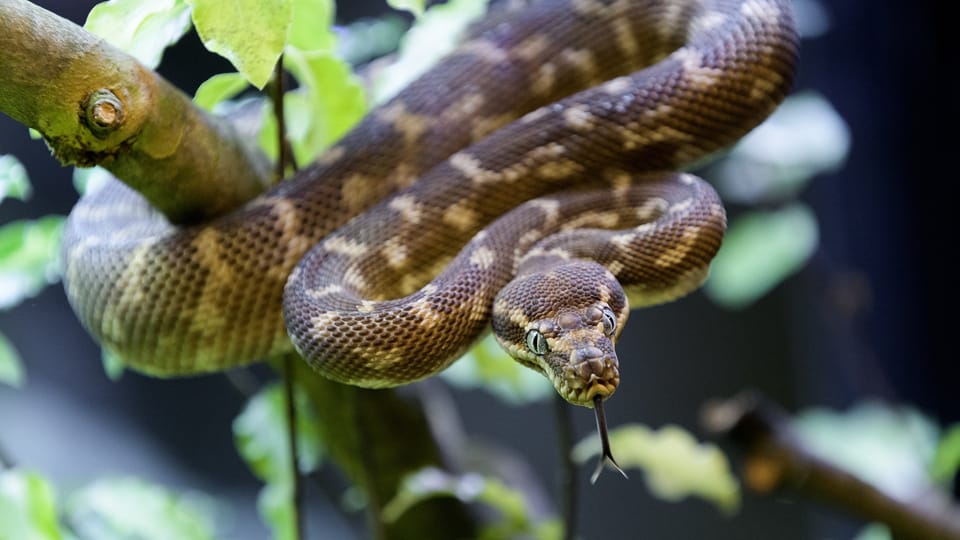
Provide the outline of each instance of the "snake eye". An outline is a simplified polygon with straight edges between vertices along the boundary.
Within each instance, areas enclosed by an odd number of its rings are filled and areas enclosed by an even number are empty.
[[[613,312],[608,308],[603,308],[603,325],[604,333],[608,336],[613,334],[615,330],[617,325],[617,321],[615,316]]]
[[[530,351],[539,356],[545,355],[548,351],[548,345],[545,337],[539,330],[531,329],[526,334],[525,340],[527,346]]]

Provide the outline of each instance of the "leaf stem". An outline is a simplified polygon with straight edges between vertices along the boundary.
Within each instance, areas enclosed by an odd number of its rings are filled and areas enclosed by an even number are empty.
[[[282,54],[277,61],[273,78],[270,87],[270,97],[277,126],[278,146],[278,157],[275,166],[274,183],[281,181],[284,177],[288,166],[297,171],[296,163],[293,157],[292,148],[285,127],[284,99],[285,87],[284,83],[285,75],[283,64],[284,58]]]
[[[292,483],[292,499],[291,503],[295,525],[295,533],[294,540],[301,540],[305,538],[302,508],[302,477],[299,466],[297,442],[297,413],[295,399],[294,370],[293,362],[297,360],[296,354],[286,354],[283,360],[283,376],[288,438],[288,445]]]
[[[576,513],[577,502],[576,465],[572,459],[571,452],[574,442],[572,423],[569,405],[558,393],[554,398],[554,405],[557,436],[557,444],[559,451],[558,474],[558,507],[561,513],[564,525],[563,540],[572,540],[576,537],[577,517]]]

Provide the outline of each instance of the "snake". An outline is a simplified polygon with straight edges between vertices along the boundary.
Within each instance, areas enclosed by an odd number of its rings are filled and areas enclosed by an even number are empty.
[[[134,369],[161,377],[218,371],[295,350],[321,375],[341,382],[370,388],[393,387],[426,378],[446,368],[491,328],[504,349],[521,364],[545,375],[566,401],[598,410],[620,383],[620,367],[614,347],[631,310],[682,297],[701,286],[726,229],[725,209],[712,186],[687,171],[731,145],[766,118],[789,93],[797,61],[798,40],[788,0],[539,0],[517,10],[500,10],[478,24],[455,50],[386,103],[377,107],[311,165],[240,207],[205,223],[172,224],[135,192],[116,180],[84,195],[67,218],[63,246],[65,292],[79,319],[96,340]]]

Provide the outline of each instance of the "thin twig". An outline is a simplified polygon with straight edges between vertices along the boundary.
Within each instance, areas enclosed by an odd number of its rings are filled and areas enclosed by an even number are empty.
[[[292,498],[293,518],[295,522],[295,540],[301,540],[305,538],[302,508],[302,477],[299,466],[299,458],[297,446],[297,412],[295,400],[294,369],[292,363],[297,360],[296,355],[292,354],[286,354],[283,360],[283,376],[288,438],[288,447],[292,478]]]
[[[960,509],[943,499],[936,507],[922,502],[906,502],[894,498],[849,472],[808,452],[792,431],[786,413],[753,393],[746,393],[723,402],[709,404],[704,410],[703,423],[708,430],[729,437],[745,449],[744,482],[752,490],[761,494],[771,493],[782,488],[791,488],[817,500],[845,510],[862,518],[887,525],[895,538],[918,540],[960,540]]]
[[[288,165],[295,171],[296,167],[291,145],[285,127],[284,99],[285,87],[284,83],[285,75],[283,64],[283,54],[278,58],[270,88],[270,97],[277,126],[278,146],[278,156],[275,167],[275,183],[281,181],[285,176]]]
[[[554,397],[555,418],[557,433],[557,445],[559,449],[558,482],[558,505],[564,522],[564,540],[572,540],[576,537],[577,517],[576,513],[577,502],[576,465],[571,456],[571,451],[574,443],[571,417],[569,404],[558,394]]]

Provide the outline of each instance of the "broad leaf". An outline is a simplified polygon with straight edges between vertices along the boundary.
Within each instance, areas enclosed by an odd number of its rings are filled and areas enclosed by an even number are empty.
[[[13,345],[1,332],[0,334],[0,383],[7,384],[16,387],[21,387],[25,379],[25,375],[20,357]]]
[[[26,171],[22,164],[13,155],[0,155],[0,202],[9,197],[21,200],[24,200],[31,195],[31,188]]]
[[[103,38],[111,44],[132,55],[149,68],[154,68],[158,66],[165,48],[177,42],[190,28],[190,9],[185,0],[110,0],[96,5],[90,12],[84,26],[85,29]]]
[[[0,309],[12,307],[24,299],[35,295],[47,285],[56,281],[60,276],[59,253],[60,240],[64,218],[60,216],[47,216],[34,221],[17,221],[0,226]]]
[[[336,43],[336,37],[331,29],[334,16],[334,0],[293,0],[292,19],[287,38],[287,44],[302,51],[315,52],[332,52]]]
[[[644,471],[648,487],[655,496],[667,501],[677,501],[689,496],[698,496],[714,504],[723,512],[733,512],[738,509],[740,501],[739,485],[731,472],[730,464],[724,454],[714,445],[705,443],[699,444],[689,432],[676,426],[667,426],[655,431],[643,425],[630,424],[609,431],[611,450],[622,468],[640,468]],[[579,442],[573,449],[574,460],[582,464],[600,454],[600,444],[596,435],[591,435]]]
[[[356,124],[366,114],[367,106],[363,86],[346,63],[327,52],[304,52],[289,46],[285,58],[285,65],[294,75],[302,87],[284,95],[285,114],[287,133],[293,147],[297,163],[302,166],[309,163]],[[266,106],[264,110],[264,123],[260,135],[260,147],[274,159],[277,154],[277,129],[272,107]]]
[[[236,72],[213,75],[198,87],[193,99],[194,103],[200,107],[208,111],[213,111],[215,105],[225,100],[231,99],[248,87],[248,83],[245,77],[241,74]]]
[[[387,0],[387,2],[393,9],[409,11],[417,17],[423,16],[425,5],[425,0]]]
[[[811,257],[818,245],[818,229],[816,219],[810,209],[799,203],[774,211],[754,211],[743,215],[731,223],[722,245],[711,266],[710,275],[703,290],[715,301],[730,308],[743,307],[757,300],[785,279],[799,270]]]
[[[955,424],[945,430],[938,444],[931,468],[931,476],[935,481],[943,483],[948,483],[955,478],[960,468],[960,424]]]
[[[444,55],[451,51],[460,40],[468,25],[484,15],[487,8],[488,0],[452,0],[446,3],[434,5],[423,14],[403,38],[397,58],[394,63],[377,73],[373,81],[372,90],[374,103],[381,103],[386,101],[430,68]]]
[[[293,0],[188,0],[193,8],[192,15],[194,24],[200,37],[207,49],[226,58],[258,89],[262,89],[270,78],[276,63],[284,48],[292,18]]]
[[[497,342],[494,336],[490,334],[478,343],[466,354],[441,373],[442,378],[454,385],[463,388],[481,388],[510,404],[523,404],[543,400],[555,393],[553,387],[544,376],[520,364],[508,355]]]
[[[279,385],[273,385],[262,390],[250,400],[233,424],[235,443],[240,454],[254,473],[266,483],[258,498],[258,510],[271,529],[276,540],[293,539],[295,528],[292,502],[293,478],[289,455],[286,408],[283,388]],[[303,393],[298,391],[296,395],[297,421],[297,437],[299,469],[302,473],[309,473],[319,466],[322,455],[322,444],[309,401]]]
[[[412,507],[428,499],[439,497],[454,497],[466,503],[481,503],[499,511],[500,519],[480,531],[480,540],[504,540],[516,538],[532,538],[540,540],[558,540],[562,534],[562,526],[556,519],[538,523],[533,522],[532,515],[524,494],[508,486],[496,478],[472,473],[454,475],[433,467],[428,467],[405,477],[396,494],[384,507],[382,516],[385,521],[395,521]]]
[[[70,499],[67,509],[70,524],[80,538],[135,538],[143,540],[213,540],[216,536],[212,499],[198,493],[178,494],[160,486],[135,478],[109,478],[98,480],[74,494]]]
[[[58,524],[54,493],[48,482],[36,473],[14,469],[0,472],[0,540],[59,540],[63,538]]]
[[[908,408],[887,406],[876,402],[864,402],[845,412],[837,412],[820,409],[806,411],[794,418],[793,427],[804,447],[818,456],[853,473],[900,500],[912,500],[930,491],[932,486],[929,468],[936,452],[939,431],[936,425],[916,411]]]

